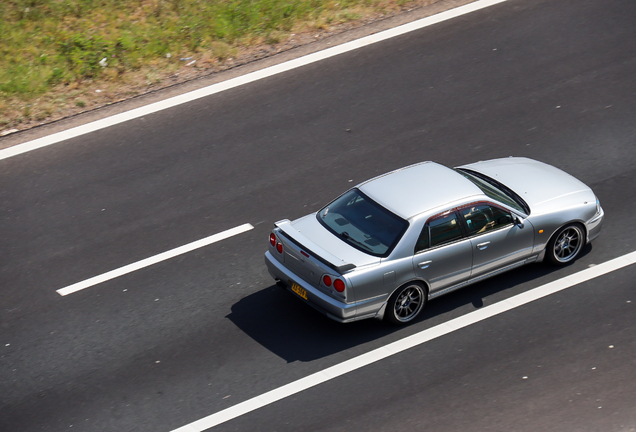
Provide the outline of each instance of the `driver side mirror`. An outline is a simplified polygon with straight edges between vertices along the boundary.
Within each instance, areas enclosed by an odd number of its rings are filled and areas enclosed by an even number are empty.
[[[523,218],[515,214],[513,214],[513,221],[517,227],[522,228],[524,227],[524,222],[525,222]]]

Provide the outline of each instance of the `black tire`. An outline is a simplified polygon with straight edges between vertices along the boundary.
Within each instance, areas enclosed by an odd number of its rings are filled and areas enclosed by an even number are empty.
[[[565,226],[558,230],[549,241],[546,250],[546,258],[551,264],[558,265],[565,265],[573,262],[580,253],[585,243],[585,231],[582,225],[577,223],[573,223]]]
[[[392,324],[401,325],[408,323],[415,319],[424,307],[427,300],[427,292],[425,287],[420,283],[415,281],[405,284],[393,293],[388,302],[385,313],[385,319]]]

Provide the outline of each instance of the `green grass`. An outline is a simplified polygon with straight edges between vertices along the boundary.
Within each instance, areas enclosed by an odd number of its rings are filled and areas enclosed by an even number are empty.
[[[289,32],[298,21],[316,19],[326,11],[339,11],[362,2],[350,0],[327,1],[321,0],[199,0],[3,0],[0,4],[0,85],[0,93],[4,95],[34,96],[46,92],[50,87],[88,79],[112,78],[145,65],[163,65],[181,58],[206,51],[221,59],[227,57],[231,47],[257,40],[264,42],[276,42],[279,32]],[[361,0],[367,3],[375,0]]]
[[[69,101],[71,91],[86,88],[88,83],[116,85],[139,81],[140,76],[148,84],[157,82],[185,65],[180,59],[191,57],[197,59],[196,67],[206,67],[234,56],[242,48],[263,44],[276,44],[289,38],[290,32],[317,29],[357,19],[364,13],[395,9],[407,1],[401,0],[0,0],[0,127],[43,118],[59,110],[60,105],[80,107],[89,106],[93,102]]]

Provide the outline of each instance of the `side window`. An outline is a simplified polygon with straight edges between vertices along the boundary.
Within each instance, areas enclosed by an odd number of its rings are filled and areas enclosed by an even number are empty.
[[[462,237],[462,231],[455,212],[450,212],[452,213],[437,217],[429,222],[428,224],[430,231],[430,245],[431,247],[451,242]]]
[[[415,248],[415,253],[419,253],[418,252],[428,248],[429,246],[429,228],[427,223],[422,231],[417,241]]]
[[[512,223],[512,217],[510,213],[497,207],[484,204],[463,208],[461,213],[465,220],[469,230],[469,234],[472,235],[482,233],[508,225]]]

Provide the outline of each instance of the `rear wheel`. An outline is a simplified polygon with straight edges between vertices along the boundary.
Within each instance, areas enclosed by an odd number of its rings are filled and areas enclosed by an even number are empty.
[[[585,236],[583,227],[579,224],[571,224],[563,227],[552,237],[547,246],[546,255],[550,262],[557,265],[563,265],[574,261],[582,249],[585,241]]]
[[[390,297],[385,315],[385,318],[390,322],[398,325],[405,324],[416,318],[425,305],[427,297],[426,290],[423,285],[417,282],[410,282],[400,288]]]

